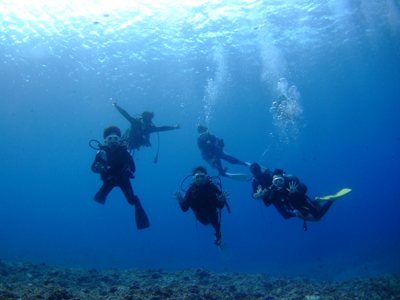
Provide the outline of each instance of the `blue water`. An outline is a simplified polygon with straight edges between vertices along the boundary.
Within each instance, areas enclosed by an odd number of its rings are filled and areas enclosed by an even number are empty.
[[[0,259],[36,262],[71,267],[164,269],[169,271],[201,267],[216,271],[263,273],[272,276],[301,276],[333,280],[400,272],[400,205],[398,196],[400,159],[400,10],[398,1],[361,0],[357,1],[181,1],[159,1],[128,3],[73,1],[63,3],[40,1],[31,4],[21,1],[0,1],[0,97],[1,101],[0,120]],[[233,254],[231,261],[223,262],[213,241],[213,229],[196,223],[192,212],[183,213],[172,196],[195,165],[204,165],[196,144],[198,123],[209,125],[210,132],[224,139],[226,152],[248,162],[257,162],[272,169],[280,168],[299,177],[307,186],[311,197],[333,194],[343,188],[351,188],[352,192],[335,203],[320,222],[308,224],[308,232],[302,232],[302,220],[296,219],[284,220],[273,207],[267,208],[250,197],[251,184],[222,178],[223,188],[230,192],[231,215],[223,211],[222,232]],[[152,163],[157,151],[157,134],[151,136],[153,147],[141,149],[134,155],[137,171],[132,184],[150,219],[151,228],[140,231],[135,228],[134,211],[119,189],[113,189],[104,207],[92,199],[101,185],[98,174],[92,174],[90,167],[96,152],[87,145],[90,139],[101,140],[104,127],[115,125],[124,130],[130,125],[111,105],[111,97],[132,115],[148,110],[155,112],[156,126],[182,124],[181,130],[160,133],[159,163]],[[272,108],[282,92],[289,95],[291,102],[286,114],[280,115]],[[247,168],[226,164],[230,173],[249,173]],[[290,86],[295,86],[297,92],[290,95]],[[210,175],[217,173],[207,166]]]

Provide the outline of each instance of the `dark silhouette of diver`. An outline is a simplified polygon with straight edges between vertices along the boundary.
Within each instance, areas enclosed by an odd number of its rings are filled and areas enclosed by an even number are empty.
[[[272,204],[282,216],[286,219],[292,218],[297,216],[293,211],[291,206],[287,205],[286,201],[270,201],[269,196],[271,190],[273,174],[269,169],[262,171],[260,165],[257,163],[252,163],[250,167],[250,171],[254,176],[252,179],[252,185],[253,189],[252,198],[259,200],[263,200],[264,204],[268,207]],[[275,171],[279,172],[278,169]]]
[[[143,229],[149,227],[149,222],[146,214],[141,204],[139,199],[134,193],[130,181],[130,179],[134,178],[135,166],[133,159],[127,150],[125,145],[121,144],[121,132],[119,128],[115,126],[105,128],[103,134],[105,145],[101,145],[93,163],[91,168],[94,173],[99,173],[103,184],[100,189],[95,195],[94,200],[101,204],[105,204],[106,198],[114,187],[119,187],[122,191],[129,204],[135,206],[135,215],[137,227],[139,229]]]
[[[117,101],[113,99],[113,104],[116,109],[129,121],[131,125],[125,132],[123,136],[123,139],[128,141],[127,146],[129,152],[134,153],[135,149],[138,150],[142,147],[148,147],[152,146],[150,142],[150,134],[156,132],[167,131],[171,130],[180,129],[181,122],[174,126],[165,126],[157,127],[151,122],[154,117],[154,112],[144,111],[140,117],[135,117],[131,116],[123,109],[117,105]],[[157,159],[158,152],[156,157]]]
[[[214,242],[219,248],[221,255],[224,260],[228,260],[231,256],[229,248],[222,239],[221,228],[221,211],[224,207],[226,205],[229,212],[229,207],[226,201],[229,197],[229,192],[220,190],[217,185],[213,182],[212,178],[208,177],[206,169],[201,166],[194,168],[192,175],[194,181],[186,192],[183,197],[180,192],[176,191],[173,197],[178,200],[182,211],[187,212],[191,208],[194,213],[197,220],[202,224],[207,226],[207,225],[211,224],[215,231],[214,237],[215,241]]]
[[[249,167],[251,163],[244,162],[234,157],[229,155],[223,151],[224,143],[223,139],[219,139],[214,135],[210,134],[207,127],[203,125],[198,125],[197,128],[199,135],[197,142],[203,159],[209,163],[212,168],[216,168],[219,172],[219,176],[222,176],[243,181],[246,181],[248,176],[245,174],[232,174],[226,173],[227,169],[222,167],[221,159],[222,159],[232,164],[243,165],[241,166]]]
[[[273,173],[268,169],[262,172],[260,165],[254,162],[249,168],[254,175],[252,184],[253,188],[253,192],[252,197],[259,200],[263,200],[264,204],[268,207],[272,204],[285,219],[291,218],[296,216],[305,221],[319,221],[327,212],[334,202],[336,200],[342,197],[352,190],[348,189],[343,189],[333,196],[317,197],[313,200],[306,195],[307,191],[307,186],[303,183],[295,176],[290,174],[286,175],[281,169],[275,169]],[[305,222],[302,229],[307,230],[306,223]],[[327,201],[321,206],[320,202]]]

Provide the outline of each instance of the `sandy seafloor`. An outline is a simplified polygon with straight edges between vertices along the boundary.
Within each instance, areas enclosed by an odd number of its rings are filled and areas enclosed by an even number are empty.
[[[264,274],[230,273],[217,273],[204,269],[190,269],[173,272],[168,272],[161,270],[148,270],[132,269],[126,270],[112,269],[101,271],[94,269],[81,269],[65,268],[43,264],[35,264],[27,262],[0,261],[0,299],[46,299],[51,300],[74,299],[122,299],[126,300],[191,299],[201,300],[222,299],[290,299],[294,300],[307,299],[400,299],[400,275],[383,275],[375,277],[361,277],[338,282],[324,281],[300,277],[294,278],[282,277],[278,278],[270,277]]]

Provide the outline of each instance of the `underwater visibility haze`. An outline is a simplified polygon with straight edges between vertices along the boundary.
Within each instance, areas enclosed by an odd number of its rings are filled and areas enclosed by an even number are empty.
[[[15,1],[1,0],[0,5],[1,94],[0,133],[2,143],[0,169],[0,259],[50,264],[78,268],[131,268],[176,270],[203,268],[215,271],[262,273],[272,276],[298,276],[335,280],[400,272],[399,167],[400,163],[400,5],[396,0],[238,1]],[[246,162],[257,162],[272,169],[278,168],[295,175],[307,185],[309,197],[331,195],[343,188],[353,189],[351,193],[336,201],[320,222],[308,222],[308,231],[303,231],[303,222],[296,217],[285,221],[273,206],[267,208],[251,197],[251,183],[222,178],[222,188],[230,192],[231,213],[222,210],[222,233],[232,253],[231,260],[223,262],[214,243],[213,229],[196,223],[192,212],[183,213],[173,195],[195,166],[204,165],[211,175],[218,175],[201,157],[197,144],[197,124],[207,125],[211,133],[224,139],[226,152]],[[87,145],[92,138],[103,142],[103,129],[113,124],[125,131],[130,125],[112,105],[114,99],[131,115],[153,110],[155,126],[182,124],[180,129],[151,135],[152,146],[135,152],[136,174],[131,183],[149,217],[150,229],[136,230],[133,206],[129,205],[119,189],[113,189],[103,207],[92,199],[101,185],[100,177],[89,169],[97,152]],[[229,172],[250,174],[249,168],[222,162]],[[153,162],[159,146],[158,163]]]

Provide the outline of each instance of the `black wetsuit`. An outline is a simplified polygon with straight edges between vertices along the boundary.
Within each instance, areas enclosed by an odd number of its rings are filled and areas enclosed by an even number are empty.
[[[315,219],[320,220],[325,214],[333,203],[333,201],[328,201],[321,207],[315,207],[320,205],[306,196],[307,190],[306,185],[300,182],[298,178],[290,174],[285,177],[285,182],[284,187],[278,190],[275,186],[272,186],[271,191],[268,196],[267,203],[271,203],[280,202],[284,203],[288,207],[298,210],[302,215],[306,217],[312,215]],[[288,192],[290,182],[295,182],[297,186],[297,191],[291,194]]]
[[[157,127],[152,124],[146,127],[144,127],[141,121],[141,118],[136,118],[131,116],[123,109],[117,105],[115,105],[116,109],[129,121],[131,125],[126,131],[123,136],[123,139],[130,141],[127,145],[128,151],[139,150],[142,146],[147,147],[151,147],[150,138],[150,134],[155,132],[159,132],[173,130],[176,128],[173,126],[165,126]]]
[[[208,162],[212,168],[216,168],[218,171],[220,176],[229,177],[226,173],[226,169],[223,169],[221,162],[221,158],[222,159],[232,164],[242,165],[247,167],[248,165],[244,162],[243,162],[236,158],[228,154],[223,151],[224,143],[223,139],[216,138],[216,136],[206,132],[199,135],[197,142],[198,146],[202,155],[202,158]]]
[[[210,180],[208,180],[205,185],[199,187],[196,183],[192,183],[189,188],[184,197],[185,202],[179,204],[181,208],[185,213],[190,208],[192,209],[198,221],[204,225],[212,224],[216,232],[216,236],[220,236],[220,224],[217,209],[221,209],[225,206],[225,202],[219,201],[217,197],[222,194],[216,185]]]
[[[272,182],[273,174],[268,168],[259,176],[253,177],[252,188],[253,186],[253,193],[256,193],[258,186],[261,186],[263,190],[266,189],[268,190],[262,199],[265,205],[268,207],[272,204],[277,210],[284,218],[284,219],[288,219],[296,216],[288,202],[283,200],[278,197],[270,197],[272,190]],[[252,194],[253,199],[255,194]]]
[[[104,205],[107,196],[114,187],[120,187],[126,198],[129,204],[134,205],[140,200],[134,194],[129,178],[133,178],[133,174],[135,171],[135,165],[132,157],[127,150],[125,146],[119,146],[114,150],[112,150],[106,146],[101,146],[100,150],[97,154],[91,168],[94,173],[100,173],[103,184],[99,191],[95,194],[94,200]],[[98,164],[98,163],[100,163],[100,168]]]

